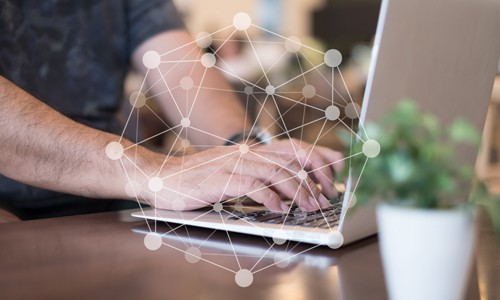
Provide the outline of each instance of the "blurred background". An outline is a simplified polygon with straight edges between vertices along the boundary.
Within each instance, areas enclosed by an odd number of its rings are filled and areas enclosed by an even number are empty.
[[[231,25],[235,14],[239,12],[246,12],[252,17],[252,23],[287,37],[295,36],[304,44],[324,52],[332,48],[338,49],[344,56],[340,67],[346,86],[335,86],[341,97],[348,97],[347,90],[355,102],[361,105],[370,61],[371,47],[376,28],[381,0],[238,0],[174,0],[188,27],[194,37],[203,32],[213,33]],[[264,108],[265,113],[259,115],[258,124],[276,136],[286,128],[301,128],[290,132],[291,136],[315,143],[322,126],[321,122],[312,122],[307,126],[301,127],[302,124],[318,119],[318,112],[324,116],[324,112],[312,109],[306,105],[294,105],[289,101],[277,100],[278,108],[270,106]],[[493,90],[492,99],[483,137],[483,145],[477,165],[477,171],[480,177],[487,180],[495,191],[500,194],[500,117],[500,75],[498,75]],[[248,57],[248,44],[246,38],[241,36],[233,36],[230,40],[225,41],[231,31],[222,31],[213,35],[213,41],[207,51],[213,51],[225,43],[218,53],[241,77],[249,78],[265,87],[260,69]],[[249,35],[253,40],[270,41],[270,43],[256,44],[257,51],[262,53],[263,64],[274,65],[269,75],[275,78],[289,78],[298,67],[306,69],[324,57],[313,51],[301,51],[299,60],[291,57],[276,64],[282,50],[278,51],[272,46],[275,36],[262,30],[249,29]],[[329,93],[329,87],[320,84],[314,74],[309,74],[307,80],[315,83],[316,92],[314,96],[309,98],[298,92],[295,101],[305,101],[312,106],[323,108],[330,104],[320,95]],[[317,144],[341,150],[341,146],[333,131],[325,128]],[[171,145],[176,137],[163,135],[151,141],[152,146],[170,150],[183,145]],[[249,118],[256,118],[255,112],[260,109],[259,105],[266,105],[257,98],[253,102],[241,92],[242,103],[246,106]],[[137,90],[142,80],[132,73],[127,80],[126,91],[129,95]],[[158,128],[140,126],[139,138],[152,136],[159,132]],[[285,112],[281,125],[276,122],[276,114]],[[233,81],[234,90],[244,89],[240,82]],[[142,109],[140,118],[148,118],[148,111]],[[291,82],[290,97],[297,90]],[[124,112],[129,112],[131,107],[124,107]],[[500,62],[497,73],[500,74]]]

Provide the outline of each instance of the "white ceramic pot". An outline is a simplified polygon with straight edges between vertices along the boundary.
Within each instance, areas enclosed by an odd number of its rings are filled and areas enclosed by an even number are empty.
[[[381,252],[387,286],[390,299],[395,300],[409,299],[444,300],[456,300],[463,299],[468,280],[473,258],[476,232],[474,209],[466,209],[434,210],[409,208],[384,203],[377,206],[377,219]]]

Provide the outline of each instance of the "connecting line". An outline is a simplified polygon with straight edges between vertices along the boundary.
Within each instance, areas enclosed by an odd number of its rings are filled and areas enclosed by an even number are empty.
[[[309,172],[312,172],[323,169],[324,168],[329,167],[335,164],[339,163],[348,159],[350,159],[355,156],[362,154],[364,152],[359,152],[355,154],[352,154],[348,156],[336,161],[322,166],[312,170]]]
[[[353,189],[352,190],[350,199],[348,199],[347,208],[346,206],[345,214],[344,212],[342,217],[341,215],[341,220],[339,223],[339,228],[343,226],[344,218],[345,220],[345,215],[350,206],[352,199],[352,194],[354,194],[360,181],[360,177],[361,178],[364,171],[366,165],[369,159],[368,156],[365,161],[359,176],[358,177],[355,185]]]
[[[215,253],[203,253],[203,256],[233,256],[233,254]],[[259,255],[241,254],[239,254],[239,257],[255,258],[259,258],[261,256]]]
[[[267,29],[254,24],[251,24],[251,26],[276,36],[286,40],[290,40],[289,38]],[[325,53],[309,46],[304,44],[300,43],[301,47],[303,47],[316,52],[324,55]]]
[[[331,99],[318,94],[316,94],[316,97],[320,98],[320,99],[328,101],[330,104],[331,100]],[[344,107],[348,104],[350,104],[345,100],[343,98],[343,101],[347,104],[337,103],[335,105],[340,107]],[[340,98],[342,99],[342,97],[336,89],[335,91]]]
[[[322,67],[325,63],[320,63],[322,64],[317,65],[310,69],[306,71],[301,74],[300,74],[285,82],[277,86],[276,89],[277,89],[292,82],[298,78],[299,78],[305,75],[306,74],[318,69],[318,68]]]
[[[225,89],[215,88],[199,86],[193,86],[193,88],[200,88],[204,90],[209,90],[218,91],[234,93],[239,93],[243,94],[245,92],[240,90],[235,90]]]
[[[295,192],[294,197],[293,195],[292,201],[286,214],[285,215],[285,219],[283,223],[281,225],[280,230],[283,230],[283,228],[287,219],[291,212],[291,208],[294,204],[296,201],[299,191],[299,189],[298,188]],[[302,184],[299,186],[302,187]]]
[[[214,68],[224,73],[237,79],[242,82],[242,83],[253,87],[254,88],[256,88],[262,91],[265,91],[265,89],[251,82],[240,77],[235,74],[231,73],[228,71],[215,65],[211,68]]]
[[[365,142],[365,140],[359,136],[356,132],[351,129],[351,133],[355,135],[357,138],[363,142]],[[340,123],[341,122],[346,128],[350,128],[340,119],[338,119]],[[363,127],[362,125],[361,127]]]
[[[166,236],[171,233],[174,233],[181,228],[187,226],[184,224],[178,224],[177,226],[173,228],[170,226],[169,225],[170,230],[160,235],[162,237]],[[194,220],[192,221],[198,220],[198,219],[203,217],[207,214],[211,212],[212,211],[206,211],[195,218],[191,220]],[[182,217],[182,212],[181,215]],[[167,223],[166,221],[165,223]]]
[[[177,239],[178,237],[181,242],[182,242],[185,247],[188,247],[188,245],[183,241],[179,235],[176,230],[173,230],[172,232],[172,226],[167,222],[163,222],[164,224],[168,226],[170,230],[169,233],[171,232],[176,235]],[[165,234],[161,234],[160,236],[162,239],[164,235],[165,237]],[[184,227],[186,228],[186,226],[181,226]],[[180,229],[180,227],[177,228]]]
[[[268,85],[270,85],[271,84],[269,78],[268,78],[266,73],[260,60],[256,50],[249,36],[247,31],[245,29],[245,34],[253,51],[256,58],[258,62],[261,69],[261,70],[265,76]]]
[[[226,270],[235,274],[238,272],[233,270],[232,270],[221,265],[213,262],[202,257],[196,257],[203,261],[220,268]],[[162,242],[162,244],[168,247],[176,250],[188,255],[191,255],[192,257],[192,254],[186,251],[171,245],[166,243]]]
[[[281,168],[293,174],[296,174],[296,172],[289,168],[285,165],[281,165],[278,163],[262,155],[260,155],[256,152],[253,152],[251,153],[262,159],[266,161],[275,165],[277,165]],[[291,162],[293,159],[293,158],[289,161],[287,162]]]
[[[185,58],[192,54],[192,53],[198,49],[198,50],[202,50],[200,48],[194,47],[181,58],[175,65],[171,66],[169,70],[163,74],[162,75],[161,77],[163,77],[166,75],[171,74],[169,73],[174,71],[173,70],[182,63],[183,63]],[[143,93],[145,94],[149,92],[149,91],[161,81],[161,79],[158,79],[157,81],[152,84],[150,84],[149,88]],[[198,51],[198,55],[200,52],[202,51]],[[166,55],[164,54],[163,54],[159,56]]]
[[[211,234],[197,247],[201,249],[206,242],[219,230],[213,230]],[[205,252],[203,255],[207,255]]]
[[[332,97],[331,102],[333,106],[335,103],[334,98],[335,92],[334,94],[335,87],[334,89],[335,83],[334,79],[335,69],[333,68],[331,68],[331,81],[332,79],[331,84],[332,82],[331,87],[331,99]]]
[[[282,115],[280,113],[280,119],[283,124],[283,126],[285,129],[286,134],[289,140],[290,139],[291,139],[288,128],[287,129],[286,122],[284,120]],[[279,108],[275,98],[274,99],[274,95],[272,95],[273,101],[275,105],[277,111],[279,112]],[[297,153],[297,151],[295,147],[294,143],[291,143],[294,153]]]
[[[203,130],[195,127],[190,126],[189,128],[191,129],[207,135],[213,137],[222,141],[223,142],[229,142],[229,140],[225,138],[219,136]]]
[[[177,125],[173,127],[165,130],[152,136],[141,141],[133,145],[129,146],[123,149],[126,150],[127,150],[133,147],[135,147],[148,141],[154,138],[162,135],[170,131],[172,131],[181,126],[179,125]]]
[[[180,190],[179,187],[177,191],[166,188],[167,190],[176,192],[182,196],[201,202],[205,204],[210,205],[211,203],[198,199],[193,197],[188,194],[186,194],[178,192]],[[203,179],[199,184],[202,184],[217,172],[224,167],[227,162],[225,162],[215,169],[213,171],[210,175]],[[179,176],[181,176],[183,172],[188,171],[183,169],[179,172]],[[189,193],[193,192],[196,188],[193,188]],[[180,184],[180,178],[179,180],[179,186]]]
[[[137,194],[127,171],[123,163],[122,159],[119,160],[124,172],[125,172],[126,176],[131,187],[134,193],[135,198],[138,204],[140,209],[143,216],[145,216],[144,210],[139,199],[138,200]],[[151,228],[148,222],[146,222],[148,228],[151,233]]]
[[[226,230],[226,234],[228,238],[230,244],[233,251],[234,255],[235,258],[239,268],[241,269],[242,268],[237,254],[231,239],[230,236],[229,231]],[[222,214],[219,213],[221,220],[224,225],[226,225],[224,218],[223,219]]]
[[[263,75],[261,75],[261,77],[255,81],[257,83],[261,81],[262,79],[266,78],[266,75],[280,62],[287,53],[286,51],[282,53],[279,58],[277,58],[269,68],[266,72],[263,71]]]
[[[140,118],[140,114],[138,111],[136,114],[136,126],[135,141],[134,141],[136,144],[139,139],[139,128]],[[134,158],[136,162],[138,159],[138,147],[135,147],[134,152]],[[134,167],[134,179],[138,178],[137,177],[137,171]]]
[[[149,176],[140,168],[139,167],[133,160],[132,162],[132,159],[125,154],[123,156],[141,173],[147,178],[149,178]]]
[[[253,271],[256,267],[262,260],[263,259],[267,256],[267,254],[275,245],[275,243],[273,243],[265,252],[264,254],[260,256],[260,257],[257,261],[251,268],[249,271],[252,272],[253,272]]]
[[[275,94],[271,96],[275,96],[292,102],[296,104],[302,105],[304,106],[315,110],[324,112],[324,110],[322,109],[309,104],[298,101],[288,97],[286,97],[280,94]]]
[[[168,90],[171,97],[178,111],[179,115],[183,116],[182,115],[182,112],[179,106],[178,105],[177,101],[173,94],[171,90],[159,68],[157,68],[157,69],[164,84],[167,90]]]
[[[304,83],[307,85],[308,84],[307,79],[304,72],[301,61],[300,60],[298,53],[295,53],[295,55],[300,71],[302,76],[304,80]]]
[[[178,175],[182,173],[193,169],[210,163],[224,158],[228,156],[232,155],[238,151],[234,151],[212,159],[191,167],[186,169],[184,169],[181,171],[170,174],[160,179],[165,180],[171,177]]]
[[[197,43],[197,40],[194,40],[190,42],[178,47],[164,53],[160,55],[160,57],[163,56],[173,53],[184,48]],[[212,33],[211,35],[214,35],[221,32],[233,27],[232,25],[228,26],[227,26]]]
[[[269,265],[258,270],[253,272],[253,274],[255,274],[269,268],[278,264],[286,260],[290,259],[290,260],[297,256],[302,254],[306,252],[314,249],[322,245],[318,244],[302,251],[291,256],[286,259],[279,261]]]
[[[208,69],[206,67],[203,72],[202,77],[200,81],[200,86],[201,87],[197,88],[196,93],[191,104],[191,106],[188,113],[188,118],[190,117],[197,101],[199,94],[207,73]]]
[[[338,71],[345,87],[348,95],[351,101],[351,103],[356,103],[353,100],[351,95],[348,89],[347,90],[347,86],[343,76],[339,68]],[[368,139],[368,135],[364,126],[360,126],[364,132],[365,135]],[[356,107],[354,104],[354,108],[356,113],[358,117],[359,119],[360,117],[360,112],[358,112]]]
[[[321,134],[318,138],[320,140],[325,136],[331,132],[333,130],[340,124],[341,124],[340,122],[336,122],[333,126]]]
[[[169,159],[172,155],[172,153],[176,144],[180,138],[180,134],[175,134],[175,139],[170,148],[166,156],[157,172],[157,176],[159,176],[161,171],[163,170],[163,168],[168,161]],[[181,170],[184,164],[184,155],[182,155],[182,159]],[[180,184],[180,178],[179,180],[179,186]],[[176,153],[175,151],[174,155]]]
[[[349,103],[342,95],[334,86],[333,82],[331,82],[326,78],[322,72],[318,71],[318,74],[323,78],[327,85],[334,88],[335,93],[343,100],[346,104]],[[314,66],[314,65],[306,55],[303,55],[304,59],[308,61],[310,65]],[[347,88],[345,85],[345,89],[347,90]],[[332,99],[326,99],[329,101]],[[300,51],[301,53],[303,52],[301,51]],[[317,96],[319,96],[318,94]],[[339,72],[340,74],[340,71]]]
[[[134,110],[134,108],[132,107],[129,114],[127,118],[127,120],[124,126],[124,128],[122,132],[119,140],[118,143],[121,143],[122,140],[129,123]],[[141,84],[139,91],[142,91],[143,88],[150,69],[148,69]],[[137,96],[138,99],[139,95],[139,93]],[[136,100],[137,102],[137,99]]]

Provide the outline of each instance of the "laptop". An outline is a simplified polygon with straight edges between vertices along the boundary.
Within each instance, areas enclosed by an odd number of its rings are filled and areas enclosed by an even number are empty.
[[[500,56],[500,2],[496,0],[418,0],[396,1],[382,0],[364,99],[359,118],[360,124],[375,121],[405,98],[415,99],[423,110],[434,113],[445,123],[451,123],[453,119],[460,116],[470,121],[478,130],[482,131]],[[377,233],[374,205],[358,205],[355,210],[347,212],[353,205],[353,191],[356,185],[353,179],[348,178],[343,196],[335,201],[330,209],[319,212],[304,212],[294,207],[288,214],[278,214],[253,206],[245,207],[233,204],[221,206],[217,205],[201,210],[180,212],[155,209],[141,210],[133,213],[133,217],[166,222],[172,227],[193,226],[272,238],[276,244],[292,241],[337,248]],[[473,166],[478,152],[472,149],[463,154],[463,160]]]

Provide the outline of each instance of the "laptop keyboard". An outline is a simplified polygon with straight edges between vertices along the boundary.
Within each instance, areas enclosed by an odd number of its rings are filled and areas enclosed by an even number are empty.
[[[342,203],[337,203],[328,208],[310,212],[305,211],[296,206],[292,206],[289,213],[278,213],[267,210],[258,211],[249,213],[238,211],[233,212],[233,216],[229,217],[228,220],[243,220],[251,222],[267,223],[272,224],[282,224],[294,226],[329,228],[337,226],[340,218]]]

